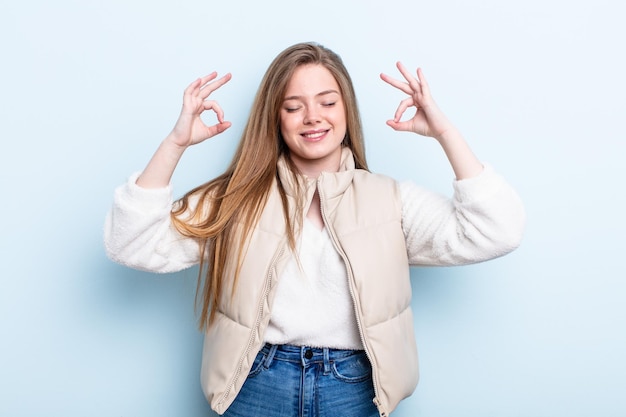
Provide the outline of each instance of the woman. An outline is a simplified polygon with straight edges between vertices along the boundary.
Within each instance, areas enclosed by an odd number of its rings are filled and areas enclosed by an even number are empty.
[[[185,91],[180,118],[144,170],[116,190],[114,205],[106,221],[105,242],[108,255],[122,265],[157,272],[173,272],[200,263],[198,294],[201,327],[205,333],[201,381],[208,401],[216,412],[230,416],[290,416],[297,415],[386,416],[415,389],[419,377],[410,303],[409,265],[462,265],[501,256],[519,246],[525,217],[519,198],[506,182],[474,156],[464,139],[434,103],[421,69],[415,78],[400,62],[397,66],[405,81],[382,75],[384,81],[407,94],[388,124],[392,129],[433,137],[440,143],[456,175],[454,198],[449,200],[409,183],[401,183],[367,171],[360,119],[352,82],[339,56],[318,44],[304,43],[291,46],[276,57],[263,78],[233,161],[225,173],[172,203],[169,181],[184,150],[230,128],[218,103],[208,97],[231,79],[230,73],[220,78],[214,73],[195,81]],[[199,118],[204,111],[214,111],[219,122],[209,127]],[[417,109],[412,119],[400,121],[409,106]]]

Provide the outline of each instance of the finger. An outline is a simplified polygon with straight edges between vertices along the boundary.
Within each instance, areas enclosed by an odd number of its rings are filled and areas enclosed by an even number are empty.
[[[429,86],[421,68],[418,68],[417,71],[418,78],[422,88],[422,92],[426,95],[430,95],[430,91]]]
[[[201,86],[203,86],[209,82],[217,77],[217,73],[218,72],[214,71],[199,79],[201,80]]]
[[[216,126],[218,133],[221,133],[227,129],[232,126],[231,122],[224,121],[216,125]]]
[[[411,129],[411,123],[409,120],[405,121],[401,121],[389,120],[385,123],[392,128],[397,131],[410,131]]]
[[[204,101],[203,104],[204,110],[212,110],[216,115],[219,122],[222,123],[224,122],[224,113],[222,109],[217,102],[209,100],[208,101]]]
[[[394,87],[409,95],[413,93],[413,92],[408,84],[404,82],[398,80],[383,73],[381,73],[380,76],[382,80]]]
[[[226,83],[232,78],[232,74],[228,73],[220,78],[212,82],[207,84],[205,83],[202,87],[200,91],[201,92],[200,96],[205,99],[213,92],[222,86]]]
[[[197,79],[193,82],[185,89],[184,94],[186,96],[193,96],[197,95],[200,91],[202,86],[217,76],[217,72],[213,72],[203,77]]]
[[[233,125],[229,122],[222,122],[217,124],[207,127],[207,137],[209,138],[214,136],[223,132],[227,129]]]
[[[398,61],[396,65],[398,69],[406,80],[411,88],[412,92],[421,92],[421,85],[417,78],[414,77],[403,64],[399,61]]]
[[[202,84],[202,79],[198,78],[187,87],[184,91],[184,96],[189,96],[194,94],[194,92],[197,92]]]
[[[213,72],[205,76],[197,79],[186,88],[184,92],[183,103],[188,102],[192,97],[196,97],[200,93],[202,86],[217,76],[217,72]]]
[[[396,122],[400,122],[401,118],[405,111],[410,107],[415,106],[414,102],[413,102],[412,98],[408,98],[406,99],[401,101],[401,102],[396,111],[394,115],[394,119],[392,119]]]

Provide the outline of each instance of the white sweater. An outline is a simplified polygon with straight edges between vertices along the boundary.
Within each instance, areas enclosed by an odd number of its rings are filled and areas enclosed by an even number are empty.
[[[273,306],[271,319],[265,334],[265,341],[274,344],[290,344],[300,346],[326,347],[342,349],[364,349],[360,339],[345,266],[340,256],[335,249],[326,229],[319,230],[306,219],[297,247],[297,255],[292,255],[280,278]]]

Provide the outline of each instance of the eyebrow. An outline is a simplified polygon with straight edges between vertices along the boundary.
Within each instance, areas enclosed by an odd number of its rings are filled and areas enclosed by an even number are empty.
[[[340,94],[339,93],[337,90],[329,89],[331,90],[326,90],[316,94],[316,97],[322,96],[334,93],[336,94]],[[284,98],[284,101],[291,100],[297,100],[302,98],[302,96],[299,96],[295,95],[293,96],[289,96]]]

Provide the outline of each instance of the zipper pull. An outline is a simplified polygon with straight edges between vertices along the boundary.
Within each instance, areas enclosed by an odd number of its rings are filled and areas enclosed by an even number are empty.
[[[382,404],[378,398],[379,397],[375,397],[373,400],[374,405],[375,404],[378,409],[380,416],[381,417],[388,417],[388,413],[385,411],[380,408],[382,408]]]

